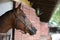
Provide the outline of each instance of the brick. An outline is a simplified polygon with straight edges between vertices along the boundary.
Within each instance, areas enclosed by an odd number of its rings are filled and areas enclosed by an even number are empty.
[[[40,22],[39,18],[37,17],[34,9],[30,7],[28,7],[24,5],[21,6],[23,6],[22,10],[23,10],[27,17],[35,28],[37,29],[37,33],[36,34],[32,36],[27,33],[28,34],[22,34],[21,31],[17,30],[15,30],[15,40],[42,40],[40,39],[42,34],[44,36],[48,36],[48,24],[44,22]],[[46,38],[47,38],[48,37],[46,37]]]

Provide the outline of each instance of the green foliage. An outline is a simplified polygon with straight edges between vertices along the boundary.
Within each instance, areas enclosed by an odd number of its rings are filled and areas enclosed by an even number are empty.
[[[54,12],[50,21],[53,22],[57,23],[57,26],[60,26],[60,4],[59,4]]]

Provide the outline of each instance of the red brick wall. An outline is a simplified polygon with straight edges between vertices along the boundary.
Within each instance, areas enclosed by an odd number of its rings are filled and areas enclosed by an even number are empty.
[[[30,36],[28,33],[27,34],[23,34],[20,32],[20,30],[15,30],[15,40],[43,40],[43,38],[45,38],[44,40],[46,39],[46,37],[48,36],[48,24],[43,22],[40,22],[39,18],[36,16],[35,11],[33,8],[22,5],[22,9],[24,12],[29,20],[30,20],[33,26],[35,26],[36,29],[37,29],[37,32],[36,35]],[[42,38],[43,37],[43,38]],[[42,39],[41,38],[42,38]]]

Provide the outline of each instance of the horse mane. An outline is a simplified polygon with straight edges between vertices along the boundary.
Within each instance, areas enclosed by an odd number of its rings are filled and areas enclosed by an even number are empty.
[[[4,25],[4,22],[8,22],[6,21],[10,19],[9,18],[13,16],[14,12],[17,12],[15,10],[17,9],[14,9],[10,10],[6,12],[1,16],[0,17],[0,29],[3,23]]]
[[[11,14],[14,13],[12,12],[16,10],[16,8],[11,10],[10,10],[6,12],[2,15],[0,16],[0,20],[5,17],[8,17],[10,13]]]

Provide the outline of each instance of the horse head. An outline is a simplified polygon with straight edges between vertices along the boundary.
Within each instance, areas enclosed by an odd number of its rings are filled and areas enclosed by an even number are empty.
[[[16,17],[15,26],[16,29],[19,29],[25,32],[26,33],[30,33],[28,34],[32,35],[36,34],[37,29],[33,26],[29,19],[27,18],[25,14],[21,8],[21,2],[16,9],[15,16]]]

